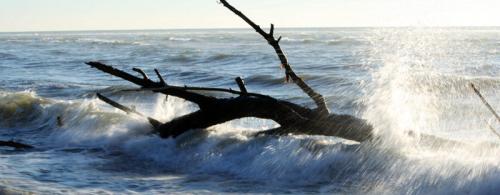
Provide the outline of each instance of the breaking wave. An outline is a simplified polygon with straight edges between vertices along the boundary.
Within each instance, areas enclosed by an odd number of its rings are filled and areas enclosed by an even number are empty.
[[[0,193],[11,191],[1,186],[49,194],[85,193],[131,193],[135,192],[156,194],[183,193],[220,193],[316,193],[367,194],[494,194],[499,191],[500,175],[499,144],[486,125],[490,124],[498,129],[500,125],[491,120],[491,115],[467,85],[471,82],[475,83],[494,107],[498,109],[499,91],[498,68],[494,48],[475,48],[480,42],[459,37],[449,41],[450,34],[440,33],[428,35],[421,32],[406,32],[363,33],[341,32],[339,36],[330,32],[294,33],[284,47],[297,72],[315,89],[324,94],[332,111],[352,113],[371,121],[381,139],[371,142],[357,143],[332,137],[292,135],[276,137],[252,137],[253,132],[276,127],[276,123],[262,119],[246,118],[215,126],[205,130],[194,130],[175,139],[163,139],[151,134],[151,128],[147,121],[137,116],[126,114],[101,102],[93,96],[96,91],[163,122],[197,109],[196,105],[174,98],[143,92],[124,92],[123,82],[88,69],[81,62],[98,58],[111,61],[130,72],[131,66],[141,66],[154,79],[152,68],[159,68],[168,81],[191,85],[237,87],[231,79],[242,74],[250,91],[260,92],[306,104],[313,104],[294,84],[283,85],[283,73],[279,72],[276,56],[253,32],[243,33],[236,31],[227,38],[204,32],[188,34],[176,32],[95,34],[62,36],[58,38],[42,40],[45,35],[7,38],[25,41],[21,43],[1,40],[8,47],[21,47],[34,52],[9,52],[20,58],[14,65],[7,61],[0,66],[10,68],[2,75],[0,97],[0,140],[14,139],[38,147],[33,151],[19,151],[0,148]],[[425,134],[462,142],[458,145],[441,144],[425,140]],[[155,44],[146,49],[133,42]],[[287,49],[292,45],[300,45],[300,50]],[[74,73],[67,75],[58,74],[61,70]],[[58,47],[47,49],[46,42]],[[173,37],[191,40],[168,40]],[[108,49],[110,45],[126,46]],[[13,57],[0,54],[1,59]],[[497,39],[487,44],[496,45]],[[330,45],[343,45],[334,49]],[[408,136],[410,130],[416,136]]]
[[[433,194],[461,192],[465,190],[475,193],[488,193],[500,190],[494,183],[499,182],[500,166],[495,155],[500,149],[499,145],[487,145],[479,143],[461,147],[447,148],[422,145],[416,140],[407,145],[392,143],[369,142],[361,144],[332,137],[312,136],[253,137],[251,132],[276,127],[274,122],[252,119],[243,119],[215,126],[205,130],[194,130],[175,139],[163,139],[149,134],[151,129],[146,120],[125,114],[102,103],[93,97],[74,101],[67,101],[43,98],[28,92],[0,92],[0,115],[4,119],[0,124],[4,128],[10,128],[11,132],[1,135],[25,140],[31,144],[57,148],[65,148],[73,152],[84,152],[88,149],[100,148],[104,151],[112,151],[120,153],[129,160],[130,167],[145,160],[154,164],[148,168],[180,172],[186,174],[221,174],[257,183],[270,184],[282,187],[293,186],[306,190],[310,187],[330,183],[336,187],[343,186],[342,190],[324,187],[323,192],[341,192],[402,193]],[[140,111],[164,121],[191,111],[196,108],[180,99],[155,96],[152,100],[149,93],[140,98],[118,93],[111,93],[112,97],[119,99],[127,105],[139,105]],[[57,117],[62,117],[62,124],[58,124]],[[39,141],[33,140],[32,134],[37,135]],[[154,102],[152,106],[145,102]]]
[[[193,40],[192,38],[178,37],[169,37],[168,39],[169,41],[173,41],[186,42],[193,41]]]

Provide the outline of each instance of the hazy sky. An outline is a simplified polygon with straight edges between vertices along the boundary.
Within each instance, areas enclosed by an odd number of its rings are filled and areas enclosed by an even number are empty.
[[[0,31],[42,31],[65,30],[97,30],[195,28],[246,27],[244,23],[215,0],[0,0]],[[356,26],[500,26],[500,0],[228,0],[234,5],[260,24],[265,25],[272,22],[281,27],[315,27]]]

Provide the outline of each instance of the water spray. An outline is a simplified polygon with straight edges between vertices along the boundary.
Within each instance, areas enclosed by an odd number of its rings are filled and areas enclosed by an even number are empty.
[[[485,106],[489,109],[496,118],[499,123],[500,121],[500,117],[497,113],[484,97],[480,92],[475,86],[473,83],[470,83],[470,85],[471,87],[481,100]],[[496,135],[500,138],[500,134],[488,123],[487,123],[490,130]]]

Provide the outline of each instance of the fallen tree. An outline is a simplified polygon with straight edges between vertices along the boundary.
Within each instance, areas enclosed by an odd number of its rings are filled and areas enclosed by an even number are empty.
[[[295,84],[315,102],[316,108],[312,109],[294,103],[281,100],[262,94],[248,92],[241,77],[235,78],[240,90],[236,91],[232,89],[177,86],[167,84],[157,69],[154,70],[160,81],[156,82],[151,80],[144,71],[138,68],[132,69],[140,74],[142,78],[133,75],[100,62],[87,62],[91,67],[141,86],[141,90],[148,90],[184,99],[198,105],[199,110],[183,116],[178,117],[166,123],[162,123],[152,118],[148,118],[156,133],[163,138],[175,137],[194,129],[202,129],[236,119],[247,117],[253,117],[274,120],[280,127],[260,132],[257,134],[302,134],[334,136],[361,142],[372,138],[372,126],[362,119],[349,115],[334,114],[329,112],[324,98],[312,88],[294,72],[279,44],[281,37],[276,39],[274,35],[274,27],[272,23],[268,34],[246,16],[231,5],[225,0],[219,0],[223,5],[246,22],[271,45],[278,57],[285,72],[285,79]],[[216,91],[235,95],[229,98],[219,98],[200,94],[199,91]],[[127,112],[136,112],[99,94],[99,98],[111,105]]]

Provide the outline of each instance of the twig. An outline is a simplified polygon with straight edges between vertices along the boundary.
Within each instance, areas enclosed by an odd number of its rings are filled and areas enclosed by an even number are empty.
[[[142,69],[138,68],[132,68],[132,70],[137,72],[141,74],[142,75],[144,80],[149,80],[149,77],[147,75]]]
[[[125,112],[128,114],[132,113],[142,117],[146,118],[155,129],[160,125],[163,124],[157,120],[150,117],[148,117],[141,113],[136,111],[136,110],[129,108],[110,99],[104,96],[99,93],[96,94],[98,98],[108,104]]]
[[[112,66],[109,66],[100,62],[86,62],[86,64],[92,66],[90,67],[96,68],[104,72],[121,78],[125,80],[127,80],[135,84],[139,85],[143,87],[147,87],[152,88],[161,87],[165,86],[162,83],[158,82],[151,81],[150,79],[146,79],[137,77],[121,70],[113,68]]]
[[[242,19],[248,24],[259,34],[272,46],[276,53],[282,65],[285,69],[285,74],[286,80],[290,79],[306,93],[310,98],[314,100],[314,101],[317,106],[317,111],[325,116],[329,113],[324,97],[320,94],[315,91],[308,85],[298,76],[295,73],[290,65],[286,56],[281,48],[279,44],[281,37],[275,40],[274,33],[274,26],[272,23],[271,25],[269,34],[264,31],[256,24],[240,11],[235,8],[231,5],[225,0],[220,0],[221,3],[227,8]]]
[[[156,74],[160,81],[160,83],[164,85],[165,87],[167,85],[163,78],[159,72],[158,69],[155,68],[154,70]]]
[[[242,94],[246,94],[248,93],[243,80],[242,81],[241,77],[236,77],[235,80],[238,85],[240,89],[240,91]]]

